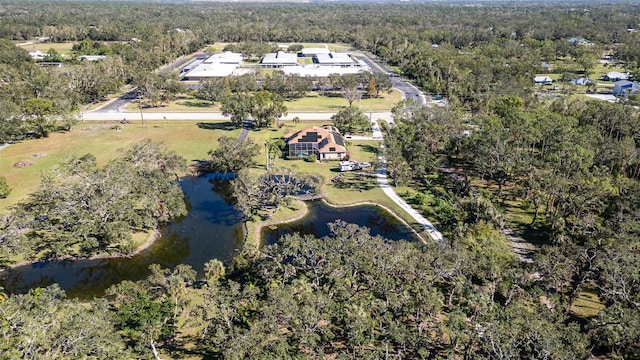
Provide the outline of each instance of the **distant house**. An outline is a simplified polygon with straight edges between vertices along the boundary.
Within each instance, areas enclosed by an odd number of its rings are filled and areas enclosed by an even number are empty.
[[[612,92],[614,96],[619,97],[624,97],[636,93],[640,90],[640,86],[637,82],[633,82],[626,80],[621,80],[616,82],[615,82],[613,91]]]
[[[607,81],[612,81],[616,82],[622,80],[629,80],[629,74],[627,73],[623,73],[615,71],[612,71],[602,76],[602,80]]]
[[[541,62],[540,65],[542,67],[543,71],[548,72],[551,70],[551,65],[546,62]]]
[[[313,127],[293,131],[285,136],[285,140],[288,146],[288,153],[289,157],[304,157],[310,155],[316,155],[318,160],[341,160],[346,158],[347,152],[343,137],[335,127],[329,126]]]
[[[29,55],[34,59],[39,60],[44,59],[47,55],[47,54],[40,52],[42,51],[37,50],[33,50],[29,52]]]
[[[588,85],[593,83],[593,80],[589,78],[584,77],[580,77],[570,81],[571,84],[576,85]]]
[[[568,42],[573,45],[577,45],[592,46],[594,45],[594,43],[584,38],[580,37],[572,37],[568,39]]]
[[[536,85],[550,85],[554,82],[553,81],[549,76],[537,76],[533,78]]]
[[[92,61],[96,61],[105,59],[107,57],[104,55],[82,55],[78,57],[81,60]]]

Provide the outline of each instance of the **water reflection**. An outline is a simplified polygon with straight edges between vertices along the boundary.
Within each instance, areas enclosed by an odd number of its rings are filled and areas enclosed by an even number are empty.
[[[415,240],[416,238],[411,229],[402,223],[396,218],[381,207],[372,205],[362,205],[338,208],[332,207],[321,201],[309,202],[309,214],[303,218],[290,223],[282,224],[271,227],[266,227],[262,229],[262,239],[265,244],[275,243],[282,235],[298,232],[302,234],[314,234],[320,237],[329,235],[330,231],[327,224],[335,221],[339,219],[349,223],[355,224],[369,228],[372,235],[380,235],[391,240]]]
[[[189,215],[176,220],[161,230],[162,236],[153,245],[133,257],[68,261],[42,262],[23,266],[2,274],[0,282],[8,292],[27,292],[30,288],[47,286],[57,282],[67,292],[68,296],[85,299],[103,295],[105,290],[112,285],[124,280],[141,280],[149,275],[148,265],[156,263],[163,267],[173,267],[179,264],[189,264],[201,274],[205,263],[214,257],[223,261],[229,261],[240,246],[243,238],[240,213],[228,202],[228,178],[215,173],[203,176],[184,178],[179,183],[185,194]],[[224,199],[219,193],[225,194]]]
[[[181,179],[180,184],[185,194],[189,214],[162,229],[162,236],[148,248],[132,257],[68,261],[42,262],[28,265],[0,274],[0,284],[9,292],[20,293],[36,287],[42,287],[57,283],[66,290],[69,297],[88,299],[103,295],[107,288],[124,280],[140,280],[150,275],[148,266],[155,263],[164,268],[171,268],[179,264],[189,264],[202,276],[203,265],[214,257],[225,262],[231,260],[237,250],[242,246],[243,232],[240,213],[230,204],[232,198],[228,178],[217,174],[210,174],[201,177]],[[324,236],[330,234],[326,224],[338,219],[370,228],[373,235],[381,235],[391,240],[414,239],[412,231],[382,208],[370,205],[341,208],[333,208],[321,202],[310,202],[308,215],[298,221],[278,226],[274,229],[264,228],[262,236],[266,243],[274,243],[282,235],[294,232]]]

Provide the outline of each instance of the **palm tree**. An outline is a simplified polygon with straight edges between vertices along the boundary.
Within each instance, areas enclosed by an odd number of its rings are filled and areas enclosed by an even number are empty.
[[[210,282],[214,282],[221,278],[225,276],[225,269],[224,265],[219,259],[213,259],[204,264],[204,268],[205,278]]]
[[[267,171],[271,170],[274,165],[275,167],[275,160],[282,154],[282,150],[285,146],[284,139],[279,138],[268,139],[265,143],[266,161],[266,167]]]

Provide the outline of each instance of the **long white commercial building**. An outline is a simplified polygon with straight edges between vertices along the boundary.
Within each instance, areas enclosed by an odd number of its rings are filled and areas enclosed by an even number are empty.
[[[215,54],[204,60],[199,64],[198,64],[183,75],[183,80],[198,80],[215,77],[227,77],[233,75],[237,68],[239,67],[243,60],[242,53],[224,52],[225,53]]]

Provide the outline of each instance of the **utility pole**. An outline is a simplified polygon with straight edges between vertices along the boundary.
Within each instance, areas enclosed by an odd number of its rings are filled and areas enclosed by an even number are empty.
[[[142,96],[140,94],[138,98],[139,100],[139,109],[140,111],[141,121],[143,125],[145,124],[143,116],[142,100]],[[147,123],[147,127],[148,129],[148,125]]]

